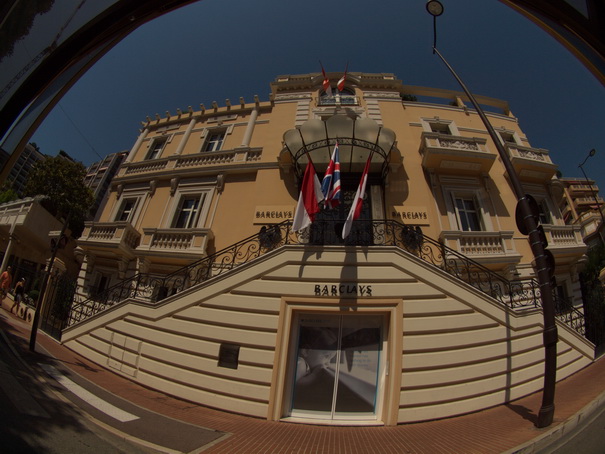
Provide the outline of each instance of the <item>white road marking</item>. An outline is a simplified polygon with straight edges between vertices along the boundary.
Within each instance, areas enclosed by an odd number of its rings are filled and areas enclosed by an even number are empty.
[[[52,366],[47,364],[39,363],[43,370],[68,390],[89,404],[106,414],[121,422],[127,422],[139,419],[139,417],[129,413],[101,399],[66,377],[62,373]]]

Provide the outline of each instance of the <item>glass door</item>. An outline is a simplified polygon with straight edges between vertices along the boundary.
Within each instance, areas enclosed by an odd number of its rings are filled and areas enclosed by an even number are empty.
[[[380,385],[384,317],[380,315],[341,315],[305,314],[299,316],[297,326],[296,363],[292,388],[291,415],[309,418],[328,419],[375,419]]]

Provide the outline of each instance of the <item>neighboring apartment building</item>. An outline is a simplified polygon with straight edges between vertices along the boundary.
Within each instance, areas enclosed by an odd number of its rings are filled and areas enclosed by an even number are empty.
[[[393,74],[349,73],[342,91],[335,87],[342,74],[329,74],[332,94],[324,92],[321,74],[279,76],[272,84],[271,100],[204,105],[148,121],[113,181],[108,200],[96,222],[88,223],[78,243],[83,263],[78,280],[80,299],[74,306],[61,340],[73,350],[135,381],[199,404],[268,419],[331,424],[393,424],[452,416],[504,403],[541,389],[543,370],[543,320],[528,239],[517,231],[515,215],[516,200],[499,156],[480,119],[458,92],[403,85]],[[542,211],[540,219],[557,265],[553,276],[572,304],[558,310],[558,380],[575,372],[594,360],[594,347],[583,335],[578,267],[586,250],[578,225],[566,225],[552,190],[556,167],[546,150],[532,146],[505,102],[480,96],[479,103],[494,108],[488,117],[503,140],[517,174]],[[342,197],[339,207],[321,210],[311,227],[293,233],[291,226],[305,171],[311,160],[321,180],[338,142]],[[369,170],[362,211],[349,236],[342,238],[342,229],[367,163]]]
[[[603,217],[599,212],[600,209],[602,213],[605,208],[605,202],[602,197],[598,195],[599,189],[594,180],[583,178],[559,178],[561,184],[559,202],[561,213],[566,224],[580,226],[584,240],[589,246],[600,244],[604,233]]]
[[[89,219],[94,219],[99,208],[105,199],[111,184],[111,182],[128,153],[126,152],[121,152],[117,153],[113,153],[107,156],[102,160],[94,163],[89,166],[85,177],[85,185],[91,189],[95,199],[94,203],[90,210]]]
[[[18,194],[23,195],[25,187],[29,174],[36,163],[46,158],[45,155],[39,152],[39,150],[32,144],[27,144],[22,152],[21,152],[14,165],[8,174],[7,180],[12,187]]]

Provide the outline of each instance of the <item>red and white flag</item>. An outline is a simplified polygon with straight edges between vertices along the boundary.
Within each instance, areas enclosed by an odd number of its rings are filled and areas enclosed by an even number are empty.
[[[315,171],[313,164],[310,157],[304,175],[298,202],[293,221],[293,231],[296,232],[303,229],[312,223],[315,219],[316,214],[320,211],[319,203],[323,200],[323,196],[320,183]]]
[[[373,153],[370,153],[362,174],[359,186],[358,188],[352,205],[344,225],[342,233],[342,238],[345,239],[349,234],[354,220],[358,219],[361,213],[367,182],[367,178],[372,157]]]
[[[339,80],[337,83],[337,87],[340,92],[344,89],[346,78],[348,67],[348,62],[343,75]]]
[[[322,73],[324,79],[322,85],[325,92],[329,97],[333,96],[331,87],[330,82],[327,76],[323,67],[323,65],[321,65]]]

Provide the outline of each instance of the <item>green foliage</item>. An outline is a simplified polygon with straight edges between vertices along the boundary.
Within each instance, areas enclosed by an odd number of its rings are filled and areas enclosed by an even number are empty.
[[[9,186],[5,183],[0,190],[0,204],[10,202],[19,198],[19,194],[11,187]]]
[[[54,4],[54,0],[38,0],[34,1],[17,1],[12,9],[7,21],[0,28],[0,61],[7,56],[11,56],[14,50],[14,44],[25,36],[29,34],[32,25],[33,25],[36,15],[48,12]]]
[[[37,163],[31,171],[25,186],[25,196],[45,195],[49,197],[43,205],[55,216],[59,218],[64,218],[69,215],[69,226],[74,237],[78,237],[83,229],[83,224],[88,212],[94,201],[92,191],[84,185],[84,178],[87,170],[81,163],[71,161],[60,156],[47,158]]]
[[[605,344],[605,293],[602,285],[598,278],[601,270],[605,267],[605,247],[601,245],[592,248],[587,252],[588,259],[583,271],[580,275],[583,295],[586,326],[586,335],[597,347]]]

